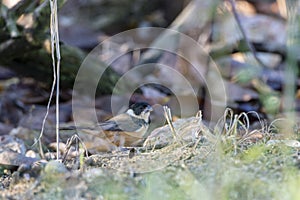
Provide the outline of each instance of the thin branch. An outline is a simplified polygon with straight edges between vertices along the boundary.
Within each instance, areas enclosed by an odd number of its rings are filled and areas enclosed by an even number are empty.
[[[59,39],[58,26],[57,7],[57,0],[50,0],[51,16],[51,22],[50,26],[51,32],[51,43],[52,51],[53,67],[56,63],[56,78],[57,76],[56,83],[56,134],[57,152],[57,160],[58,160],[60,156],[59,145],[59,102],[60,78],[60,62],[61,58],[60,53]],[[57,62],[54,64],[55,60]],[[54,43],[55,45],[55,50],[54,47]]]
[[[62,157],[62,163],[65,163],[66,161],[66,159],[68,155],[73,142],[75,141],[76,143],[79,142],[81,143],[87,158],[89,157],[88,155],[88,151],[84,143],[81,139],[77,134],[74,134],[72,137],[67,140],[65,149],[64,153]],[[79,152],[79,151],[80,150],[76,151]]]
[[[246,47],[246,43],[245,39],[242,39],[238,41],[238,45],[234,44],[227,44],[221,47],[217,46],[212,46],[210,53],[210,56],[214,59],[215,59],[232,54],[238,52],[247,52],[250,50]],[[284,44],[277,43],[275,42],[271,44],[263,42],[251,42],[251,45],[257,50],[261,52],[264,52],[276,54],[280,56],[283,62],[286,58],[287,52],[286,45]],[[300,56],[298,56],[296,61],[300,62]]]
[[[261,60],[257,55],[256,49],[254,47],[250,41],[243,27],[239,16],[237,12],[235,4],[235,0],[229,0],[230,4],[231,4],[232,10],[233,13],[239,28],[245,40],[246,44],[252,53],[254,57],[259,64],[264,67],[267,67]]]
[[[50,0],[50,4],[51,12],[50,20],[51,40],[51,50],[52,60],[53,76],[53,80],[52,84],[51,91],[47,105],[46,113],[43,119],[42,126],[38,139],[36,140],[32,146],[36,145],[37,142],[39,142],[40,152],[41,156],[44,157],[44,154],[41,147],[41,139],[43,135],[45,127],[46,120],[49,114],[49,111],[51,103],[54,94],[55,84],[56,86],[56,126],[57,148],[57,159],[59,159],[59,87],[60,59],[60,53],[59,44],[58,29],[57,8],[57,4],[56,0]],[[54,45],[55,43],[55,47],[54,49]],[[56,59],[55,57],[56,54]],[[54,62],[56,61],[57,63]]]
[[[51,102],[53,98],[55,86],[56,81],[57,77],[56,75],[55,62],[53,65],[53,80],[50,94],[47,105],[46,109],[46,113],[43,119],[42,124],[41,130],[38,138],[34,143],[32,146],[36,145],[36,144],[38,141],[40,146],[41,146],[41,139],[43,135],[45,127],[45,124],[48,117],[50,108]],[[44,157],[44,155],[42,151],[42,148],[40,147],[40,154],[43,159]],[[53,61],[54,63],[54,60]]]
[[[164,111],[164,115],[171,130],[171,132],[175,141],[181,143],[179,144],[183,144],[182,141],[182,139],[180,135],[178,135],[176,131],[172,122],[172,117],[170,108],[166,106],[163,107]]]
[[[173,136],[174,139],[177,140],[177,134],[174,127],[171,119],[172,119],[170,108],[166,106],[163,107],[164,113],[164,115],[171,130],[171,132]]]

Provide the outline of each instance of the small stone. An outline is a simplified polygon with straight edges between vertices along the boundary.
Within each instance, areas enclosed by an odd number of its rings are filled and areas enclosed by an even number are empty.
[[[51,160],[53,161],[49,161],[46,165],[44,171],[47,174],[63,174],[67,172],[68,172],[68,171],[64,164],[59,161],[55,160]]]

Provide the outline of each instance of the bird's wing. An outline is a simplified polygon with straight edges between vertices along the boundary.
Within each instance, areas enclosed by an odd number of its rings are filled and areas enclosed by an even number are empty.
[[[133,119],[132,117],[125,113],[116,116],[107,121],[100,123],[99,125],[103,130],[112,131],[121,131],[130,132],[134,132],[139,129],[143,126],[143,124],[138,122],[138,121]]]

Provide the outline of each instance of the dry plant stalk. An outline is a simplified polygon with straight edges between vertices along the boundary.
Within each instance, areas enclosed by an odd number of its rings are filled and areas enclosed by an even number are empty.
[[[59,38],[58,27],[57,6],[57,0],[49,0],[51,12],[50,19],[51,46],[52,63],[53,73],[53,80],[50,95],[48,100],[46,112],[42,122],[42,125],[40,133],[38,139],[37,138],[32,146],[37,145],[35,144],[39,143],[39,151],[42,158],[44,158],[44,153],[41,147],[41,139],[43,135],[45,127],[46,120],[49,114],[50,105],[54,94],[55,87],[56,85],[56,130],[57,154],[57,158],[58,160],[60,156],[59,153],[59,91],[60,85],[59,87],[60,71],[60,62],[61,58],[60,53]]]
[[[65,163],[67,156],[68,155],[73,142],[75,141],[76,151],[76,152],[80,153],[79,150],[78,145],[79,147],[79,143],[81,144],[86,154],[86,157],[88,157],[88,153],[87,153],[88,151],[84,143],[81,139],[77,134],[74,134],[72,137],[67,140],[66,147],[64,151],[64,153],[62,157],[62,163]]]
[[[45,123],[48,116],[50,107],[51,101],[53,97],[55,87],[56,85],[56,142],[57,156],[56,154],[57,161],[60,157],[59,150],[59,95],[60,97],[59,92],[60,84],[59,86],[60,76],[60,61],[61,59],[59,41],[58,22],[57,11],[57,0],[49,0],[51,12],[50,19],[51,46],[52,63],[53,71],[53,81],[51,91],[48,102],[47,107],[46,113],[43,119],[40,135],[33,145],[34,145],[38,142],[39,142],[39,146],[41,146],[41,139],[43,135],[45,126]],[[43,158],[44,154],[40,147],[40,153]]]
[[[172,121],[172,117],[170,108],[167,106],[163,106],[164,113],[164,117],[165,117],[169,126],[174,139],[177,140],[177,134],[173,125]]]
[[[250,40],[246,33],[246,32],[243,26],[240,18],[238,13],[236,9],[236,5],[235,0],[229,0],[229,2],[231,5],[233,14],[239,28],[243,37],[244,37],[246,44],[251,52],[253,56],[258,63],[259,64],[264,67],[267,67],[266,64],[264,64],[262,60],[258,57],[257,52]]]
[[[52,54],[53,66],[56,70],[56,132],[57,152],[57,161],[60,157],[59,152],[59,98],[59,94],[60,84],[59,86],[60,80],[60,62],[61,58],[60,53],[59,36],[58,27],[57,0],[50,0],[51,14],[50,26],[51,34],[51,46]]]

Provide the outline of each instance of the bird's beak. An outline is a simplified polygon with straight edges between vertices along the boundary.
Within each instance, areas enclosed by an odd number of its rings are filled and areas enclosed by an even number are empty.
[[[153,110],[152,106],[148,106],[145,108],[145,112],[149,112],[153,111]]]

